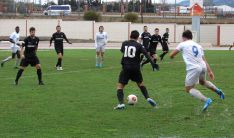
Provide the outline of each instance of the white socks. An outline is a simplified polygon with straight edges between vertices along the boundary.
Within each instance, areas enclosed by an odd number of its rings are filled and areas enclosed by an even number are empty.
[[[100,65],[100,57],[96,55],[96,65]]]
[[[206,98],[199,90],[193,88],[189,91],[190,95],[192,95],[194,97],[199,99],[204,102],[207,100],[207,96]]]
[[[204,84],[204,86],[208,88],[208,89],[212,89],[214,91],[218,90],[217,89],[217,88],[212,82],[208,81],[207,80]]]
[[[12,59],[12,57],[10,56],[5,59],[1,61],[3,62],[3,63],[8,61]]]
[[[18,67],[20,63],[21,59],[16,58],[18,59],[16,59],[15,67]]]

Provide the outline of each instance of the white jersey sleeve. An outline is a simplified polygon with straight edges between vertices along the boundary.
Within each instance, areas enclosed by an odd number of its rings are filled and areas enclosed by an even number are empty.
[[[17,43],[19,42],[19,37],[20,37],[19,33],[14,32],[14,33],[11,34],[9,38],[12,39],[15,44],[12,44],[11,47],[17,47]]]

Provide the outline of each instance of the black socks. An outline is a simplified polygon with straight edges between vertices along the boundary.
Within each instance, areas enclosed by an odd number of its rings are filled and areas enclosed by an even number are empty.
[[[141,86],[139,87],[141,91],[145,98],[146,99],[150,98],[149,97],[148,92],[145,86]]]
[[[19,69],[17,74],[15,82],[16,81],[17,83],[22,74],[24,70],[23,69]]]
[[[117,92],[117,97],[120,104],[123,104],[124,102],[124,96],[123,89],[118,89]]]

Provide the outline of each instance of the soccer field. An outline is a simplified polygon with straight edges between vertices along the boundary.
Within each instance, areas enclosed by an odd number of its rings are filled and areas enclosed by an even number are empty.
[[[36,71],[34,68],[28,67],[19,82],[19,86],[14,86],[13,83],[17,70],[13,69],[14,61],[8,62],[0,71],[0,137],[43,138],[99,137],[134,138],[149,137],[147,138],[166,137],[181,138],[198,137],[234,137],[234,98],[233,94],[234,84],[234,51],[206,51],[206,57],[214,71],[216,79],[214,83],[224,91],[226,98],[223,102],[216,94],[200,86],[198,88],[207,96],[212,98],[214,102],[204,114],[201,111],[203,103],[187,94],[184,90],[185,67],[180,54],[174,60],[170,60],[167,56],[164,62],[160,63],[160,72],[153,72],[150,65],[146,65],[143,70],[144,82],[148,89],[150,96],[154,98],[158,105],[159,109],[154,109],[147,103],[134,83],[130,81],[125,90],[125,100],[128,94],[137,94],[139,102],[134,106],[129,106],[124,110],[112,110],[117,103],[116,92],[116,84],[121,67],[120,65],[121,53],[117,50],[107,50],[105,57],[104,68],[100,69],[95,68],[95,50],[66,50],[63,65],[64,71],[56,71],[54,67],[57,59],[56,55],[54,51],[39,51],[38,56],[41,62],[43,75],[43,79],[46,85],[42,86],[38,86]],[[10,51],[0,51],[0,59],[10,55]]]

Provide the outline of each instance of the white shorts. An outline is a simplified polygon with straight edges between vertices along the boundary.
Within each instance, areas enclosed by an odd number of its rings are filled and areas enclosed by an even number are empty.
[[[203,68],[199,67],[201,68],[197,68],[190,70],[188,70],[187,73],[185,81],[185,86],[193,86],[199,83],[199,80],[205,80],[206,78],[206,68]]]
[[[96,48],[96,52],[105,52],[105,46],[99,46],[97,47]]]
[[[18,46],[13,46],[12,48],[11,46],[12,53],[17,53],[15,52],[20,51],[20,47]]]

